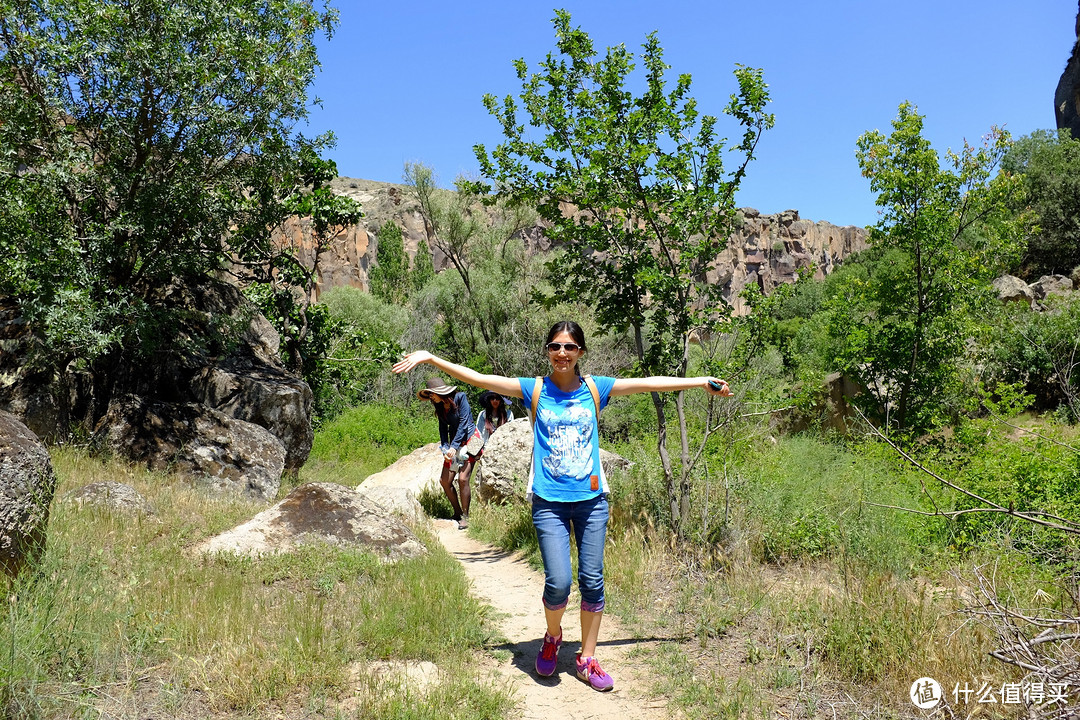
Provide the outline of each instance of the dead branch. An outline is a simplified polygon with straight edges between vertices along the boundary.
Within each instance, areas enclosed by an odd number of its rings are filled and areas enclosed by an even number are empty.
[[[963,511],[936,511],[930,514],[954,518],[956,514],[976,512],[999,513],[1020,519],[1034,524],[1072,534],[1080,534],[1080,524],[1062,517],[1040,511],[1019,511],[998,504],[948,480],[922,464],[897,445],[872,424],[859,409],[855,408],[862,419],[871,429],[872,433],[889,445],[893,450],[915,468],[938,481],[942,485],[982,503],[984,507],[967,509]],[[924,484],[923,491],[927,491]],[[909,510],[917,513],[921,511]]]

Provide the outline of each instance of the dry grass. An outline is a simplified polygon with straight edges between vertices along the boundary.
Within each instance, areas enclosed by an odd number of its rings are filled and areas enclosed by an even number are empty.
[[[6,716],[19,718],[118,717],[260,717],[289,711],[292,717],[339,717],[344,701],[363,689],[351,684],[348,668],[377,659],[428,659],[464,681],[432,691],[438,701],[423,713],[479,708],[478,716],[508,705],[504,695],[473,677],[472,655],[488,641],[484,610],[470,598],[462,569],[430,538],[425,539],[432,552],[425,558],[388,565],[363,551],[311,546],[284,555],[255,559],[198,556],[189,549],[199,541],[247,520],[265,506],[239,497],[212,496],[173,477],[93,458],[72,449],[53,453],[59,484],[50,522],[49,547],[39,571],[11,588],[0,649],[0,688]],[[138,518],[63,502],[66,492],[97,481],[120,481],[135,487],[155,507],[154,517]],[[392,699],[384,699],[381,710],[364,717],[399,717]],[[432,587],[438,588],[438,602],[432,602]]]

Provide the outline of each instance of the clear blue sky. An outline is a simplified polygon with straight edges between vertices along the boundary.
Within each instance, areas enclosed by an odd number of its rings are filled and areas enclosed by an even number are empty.
[[[687,2],[577,0],[564,5],[510,0],[474,2],[366,2],[335,0],[342,21],[333,39],[319,45],[323,68],[313,88],[323,107],[314,109],[306,134],[334,130],[339,146],[329,153],[347,177],[400,183],[405,161],[420,161],[434,168],[442,185],[451,186],[454,176],[479,172],[471,147],[480,141],[491,148],[500,140],[497,123],[481,105],[485,92],[501,97],[520,92],[511,61],[522,57],[532,69],[554,46],[553,7],[565,7],[600,49],[622,43],[637,54],[647,33],[657,31],[673,81],[683,71],[693,76],[692,92],[703,112],[719,114],[736,86],[732,73],[736,63],[762,68],[772,94],[776,125],[765,137],[736,202],[769,213],[796,208],[804,218],[856,225],[874,224],[878,211],[854,156],[857,137],[871,128],[888,132],[900,101],[912,100],[926,118],[926,135],[940,153],[980,139],[994,125],[1003,126],[1016,137],[1054,125],[1053,94],[1075,39],[1076,0],[907,0],[903,2],[782,0]],[[722,124],[723,135],[736,136],[736,127]]]

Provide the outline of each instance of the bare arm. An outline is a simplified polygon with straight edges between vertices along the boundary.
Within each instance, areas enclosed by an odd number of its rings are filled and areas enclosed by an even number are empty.
[[[733,395],[727,383],[721,379],[709,376],[689,377],[685,378],[669,376],[654,376],[643,378],[620,378],[615,380],[611,393],[612,397],[647,392],[673,392],[696,388],[702,388],[712,395],[725,396]],[[710,380],[720,387],[717,391],[709,386]]]
[[[497,375],[481,374],[467,367],[447,361],[426,351],[416,351],[407,355],[393,366],[393,373],[401,373],[408,372],[421,364],[429,364],[444,372],[455,379],[467,384],[487,389],[509,397],[523,398],[519,383],[516,378],[510,378]]]

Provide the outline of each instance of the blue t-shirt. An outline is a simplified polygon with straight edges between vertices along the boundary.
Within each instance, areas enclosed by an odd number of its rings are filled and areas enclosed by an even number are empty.
[[[610,491],[600,461],[597,419],[598,413],[587,385],[583,381],[573,393],[562,392],[549,378],[545,377],[538,402],[534,428],[534,443],[533,460],[527,492],[553,502],[574,502],[589,499]],[[600,400],[600,409],[606,407],[616,378],[593,375]],[[526,409],[530,408],[536,378],[518,378]]]

